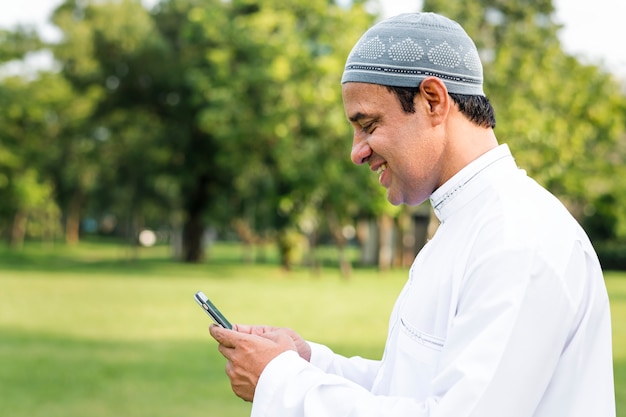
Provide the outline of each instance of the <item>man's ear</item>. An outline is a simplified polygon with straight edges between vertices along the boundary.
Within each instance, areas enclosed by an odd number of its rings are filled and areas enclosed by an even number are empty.
[[[441,124],[446,118],[450,110],[451,100],[445,85],[441,79],[434,77],[426,77],[420,84],[420,94],[424,99],[429,108],[429,115],[433,121],[433,125]]]

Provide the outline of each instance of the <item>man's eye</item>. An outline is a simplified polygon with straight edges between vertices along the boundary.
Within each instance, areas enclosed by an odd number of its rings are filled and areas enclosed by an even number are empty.
[[[372,122],[364,124],[361,127],[362,131],[366,133],[372,133],[374,129],[374,123]]]

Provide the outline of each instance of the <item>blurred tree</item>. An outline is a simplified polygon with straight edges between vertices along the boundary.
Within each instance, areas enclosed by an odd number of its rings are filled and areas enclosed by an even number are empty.
[[[20,248],[26,234],[26,229],[29,217],[33,221],[36,213],[41,213],[47,208],[53,212],[55,207],[49,207],[42,203],[52,197],[50,184],[45,182],[38,173],[41,168],[36,164],[41,161],[36,156],[41,153],[41,136],[46,133],[50,115],[45,111],[44,104],[37,101],[41,93],[24,78],[16,76],[5,76],[0,82],[0,149],[0,235],[4,228],[11,246]],[[0,65],[6,65],[9,61],[21,60],[29,53],[39,49],[42,43],[34,30],[18,26],[14,31],[0,30]]]
[[[158,93],[158,113],[163,121],[163,144],[168,151],[167,172],[176,179],[183,214],[181,218],[182,232],[182,259],[191,262],[201,261],[205,253],[204,239],[207,228],[207,216],[214,217],[222,193],[232,193],[233,179],[238,166],[219,162],[226,160],[230,150],[223,147],[216,137],[215,130],[228,123],[228,112],[245,108],[247,103],[228,103],[227,107],[214,109],[224,117],[218,116],[215,127],[208,129],[202,129],[202,114],[214,97],[217,72],[228,70],[223,65],[212,63],[209,57],[217,51],[225,50],[225,31],[227,27],[226,3],[215,0],[165,0],[158,4],[153,13],[159,35],[167,45],[167,53],[158,64],[161,73],[153,77],[153,84]],[[201,14],[206,12],[211,18],[211,34],[207,36],[201,22]],[[218,220],[224,221],[229,217],[222,217]]]
[[[310,248],[314,247],[319,233],[328,227],[340,244],[342,224],[375,204],[358,205],[355,198],[380,194],[367,172],[352,167],[349,156],[351,134],[341,106],[340,78],[349,49],[372,20],[358,4],[350,12],[326,1],[293,1],[291,2],[265,2],[259,10],[235,21],[234,31],[247,34],[241,47],[250,51],[251,60],[245,69],[237,62],[237,71],[245,71],[242,76],[229,78],[229,91],[235,90],[234,83],[246,88],[241,96],[253,101],[248,114],[234,113],[236,117],[246,117],[231,124],[239,130],[234,136],[242,138],[243,155],[251,155],[249,162],[244,164],[243,181],[238,182],[241,199],[242,215],[254,224],[259,233],[274,227],[284,266],[289,267],[294,261],[295,236],[304,233],[309,239]],[[253,218],[247,208],[252,205],[256,207]],[[314,254],[309,254],[310,262],[315,263]],[[258,201],[264,202],[265,207],[259,207]],[[336,34],[341,32],[341,42]],[[324,222],[332,219],[335,223]]]
[[[163,190],[163,167],[169,157],[168,150],[161,146],[164,135],[161,117],[170,93],[162,84],[175,75],[166,73],[170,56],[167,44],[159,35],[152,18],[139,1],[82,2],[70,0],[62,4],[54,13],[53,20],[63,33],[63,40],[54,46],[55,56],[61,65],[61,73],[82,96],[90,98],[94,108],[89,120],[65,134],[60,145],[63,155],[69,157],[57,166],[58,195],[69,223],[68,234],[71,240],[77,239],[79,220],[88,207],[92,215],[103,216],[111,212],[122,218],[118,226],[131,238],[136,236],[143,225],[145,213],[156,207],[162,217],[167,218],[167,209],[171,208],[176,194],[167,186]]]
[[[372,211],[376,204],[362,197],[369,205],[345,204],[353,196],[371,192],[373,180],[349,167],[349,128],[342,113],[339,80],[347,50],[372,20],[358,1],[351,12],[325,0],[307,1],[299,0],[268,2],[201,0],[163,0],[148,14],[137,1],[83,2],[68,0],[55,11],[54,22],[64,31],[63,41],[54,48],[64,75],[78,92],[95,91],[97,106],[86,132],[98,143],[80,161],[98,160],[98,166],[92,176],[78,175],[63,179],[64,201],[73,201],[89,189],[75,180],[98,177],[98,195],[118,202],[123,194],[135,224],[140,224],[139,214],[158,203],[176,212],[180,206],[183,232],[182,257],[191,262],[203,259],[203,236],[207,225],[222,225],[234,221],[255,236],[274,237],[280,244],[284,266],[291,265],[295,234],[306,230],[311,236],[329,210],[340,223],[359,211]],[[348,42],[333,35],[341,31],[352,40]],[[76,144],[78,137],[68,138],[68,144]],[[66,173],[71,165],[65,164],[59,168]],[[167,193],[157,184],[168,184]]]
[[[0,113],[0,210],[3,214],[2,218],[7,219],[8,237],[13,247],[20,247],[26,234],[28,221],[39,231],[35,235],[52,237],[59,224],[59,210],[54,199],[54,183],[47,174],[46,168],[52,163],[65,114],[56,112],[57,107],[68,110],[74,98],[67,84],[62,78],[52,74],[48,74],[34,80],[26,80],[18,76],[3,79],[0,85],[0,105],[4,111]]]
[[[43,43],[34,29],[21,26],[19,26],[13,30],[4,30],[0,29],[0,64],[2,64],[10,61],[23,59],[28,53],[39,50],[43,45]]]
[[[188,177],[187,193],[194,197],[187,208],[189,231],[203,231],[202,219],[208,215],[213,224],[232,220],[244,239],[255,241],[263,237],[276,238],[284,267],[291,267],[298,234],[302,232],[312,235],[322,217],[321,206],[329,208],[339,180],[350,184],[353,194],[370,182],[347,167],[349,151],[349,130],[342,111],[339,82],[347,49],[354,42],[339,42],[334,34],[343,29],[345,36],[356,40],[371,19],[358,4],[351,13],[326,0],[308,1],[301,0],[256,2],[246,1],[219,2],[210,7],[208,2],[171,1],[162,2],[156,10],[156,18],[168,39],[175,39],[185,53],[178,61],[186,61],[180,72],[196,108],[185,113],[193,116],[198,128],[198,141],[176,140],[178,152],[184,156],[185,165],[179,173]],[[171,17],[179,7],[186,11],[186,24],[166,25],[168,21],[185,21]],[[332,206],[346,218],[345,202],[352,196],[344,194],[342,204]],[[197,247],[197,239],[189,241],[189,247]]]

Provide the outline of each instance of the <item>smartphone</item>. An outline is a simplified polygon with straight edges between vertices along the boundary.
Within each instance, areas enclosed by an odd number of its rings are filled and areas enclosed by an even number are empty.
[[[200,291],[195,294],[195,300],[206,313],[212,318],[215,323],[224,328],[232,330],[232,325],[225,317],[206,296],[203,292]]]

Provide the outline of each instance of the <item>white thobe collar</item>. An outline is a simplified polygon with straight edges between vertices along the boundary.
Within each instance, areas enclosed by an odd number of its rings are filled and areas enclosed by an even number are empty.
[[[516,168],[514,160],[507,144],[502,144],[484,154],[464,167],[436,190],[432,194],[430,198],[431,204],[437,217],[442,223],[454,212],[468,201],[476,196],[478,189],[472,192],[468,192],[474,185],[478,186],[476,179],[487,175],[495,170],[497,166],[507,169]],[[506,162],[502,164],[496,164],[499,162]]]

